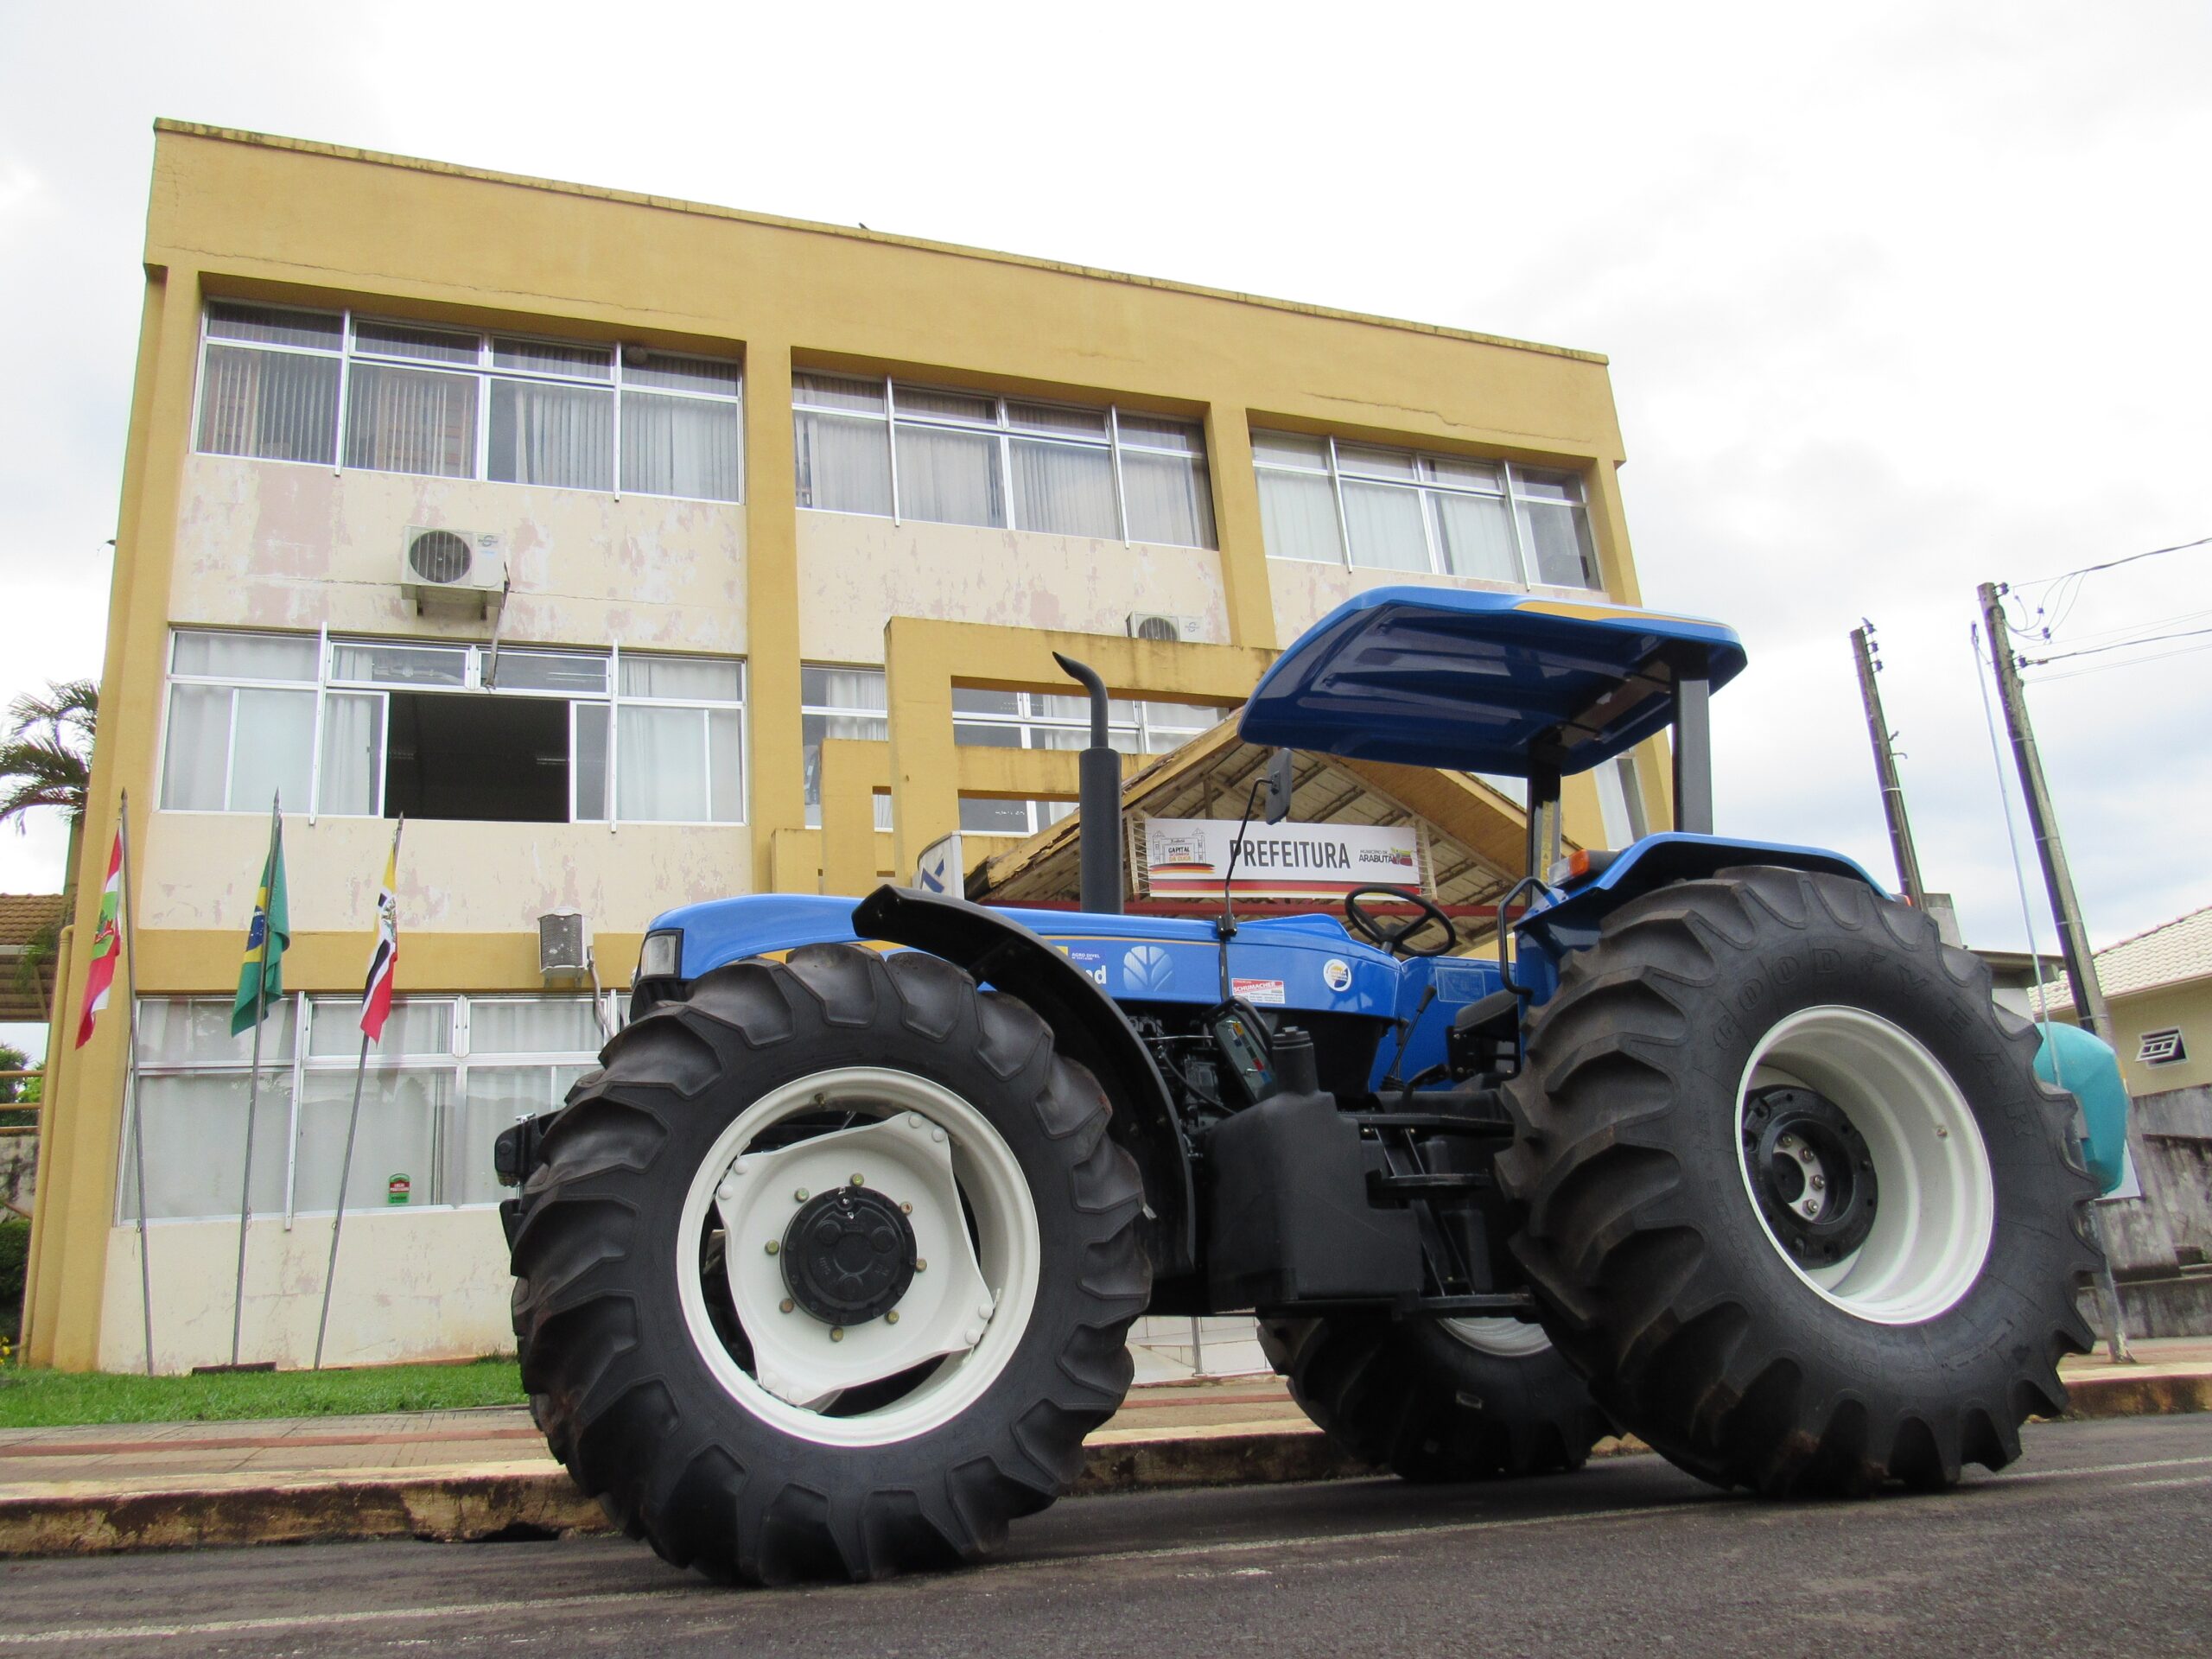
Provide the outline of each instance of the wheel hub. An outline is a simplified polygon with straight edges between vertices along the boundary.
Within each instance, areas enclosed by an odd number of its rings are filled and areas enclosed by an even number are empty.
[[[1825,1097],[1808,1089],[1786,1085],[1758,1090],[1746,1097],[1742,1120],[1743,1155],[1753,1194],[1771,1230],[1797,1260],[1809,1268],[1825,1267],[1845,1258],[1864,1244],[1874,1224],[1878,1197],[1873,1160],[1866,1141],[1846,1114]]]
[[[796,1211],[785,1232],[780,1253],[785,1282],[794,1300],[809,1313],[836,1327],[861,1324],[877,1319],[898,1305],[913,1281],[917,1255],[914,1233],[899,1205],[870,1187],[849,1185],[816,1195]]]

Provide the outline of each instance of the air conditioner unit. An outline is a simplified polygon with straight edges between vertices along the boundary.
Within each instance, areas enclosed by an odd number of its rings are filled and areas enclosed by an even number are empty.
[[[1166,642],[1200,642],[1203,637],[1203,619],[1195,616],[1167,613],[1133,613],[1128,618],[1128,632],[1131,638]]]
[[[579,911],[563,910],[543,913],[537,918],[541,975],[546,977],[581,976],[592,972],[592,931],[588,917]]]
[[[498,603],[506,586],[505,537],[496,533],[413,525],[404,533],[398,580],[403,590],[416,600],[418,610],[426,605],[464,605],[484,610]]]

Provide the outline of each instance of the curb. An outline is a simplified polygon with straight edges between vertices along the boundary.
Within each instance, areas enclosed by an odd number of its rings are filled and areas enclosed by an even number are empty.
[[[31,1485],[0,1494],[0,1558],[73,1555],[220,1546],[412,1539],[454,1542],[603,1535],[613,1530],[602,1511],[556,1465],[533,1461],[426,1469],[387,1475],[204,1478],[199,1487],[119,1493],[86,1481]],[[1281,1429],[1225,1428],[1154,1437],[1135,1433],[1090,1443],[1071,1495],[1083,1497],[1208,1486],[1306,1482],[1374,1475],[1376,1469],[1335,1449],[1315,1427],[1290,1425]],[[2067,1421],[2212,1412],[2212,1371],[2143,1376],[2107,1375],[2073,1379]],[[1649,1449],[1630,1440],[1600,1444],[1595,1456],[1635,1455]]]

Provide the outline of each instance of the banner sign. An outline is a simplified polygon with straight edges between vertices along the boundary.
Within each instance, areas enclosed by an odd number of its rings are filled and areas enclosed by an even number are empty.
[[[1287,823],[1249,825],[1236,850],[1233,893],[1250,897],[1300,898],[1339,895],[1362,887],[1389,885],[1420,889],[1424,886],[1416,833],[1414,828]],[[1143,867],[1148,893],[1154,897],[1220,894],[1238,827],[1236,822],[1218,819],[1149,819],[1142,824]]]

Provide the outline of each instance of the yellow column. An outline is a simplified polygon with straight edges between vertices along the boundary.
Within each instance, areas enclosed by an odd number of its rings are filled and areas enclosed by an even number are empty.
[[[1618,480],[1618,462],[1601,456],[1592,464],[1586,476],[1589,497],[1586,507],[1605,592],[1615,601],[1632,607],[1643,603],[1631,556],[1624,513]]]
[[[874,791],[890,785],[889,747],[887,743],[867,740],[830,739],[823,744],[821,778],[822,891],[833,894],[863,895],[877,886],[880,837],[875,827]]]
[[[1209,404],[1205,429],[1230,644],[1274,649],[1278,644],[1246,410],[1236,404],[1216,401]]]
[[[74,938],[89,942],[95,933],[121,789],[129,787],[134,799],[134,849],[143,851],[149,810],[156,798],[154,760],[165,674],[168,601],[181,471],[187,450],[198,334],[199,277],[194,270],[149,272],[124,474],[102,689],[102,712],[77,870]],[[120,984],[89,1046],[72,1055],[42,1116],[40,1210],[54,1210],[36,1235],[29,1264],[35,1323],[25,1337],[27,1357],[65,1370],[90,1370],[97,1360],[119,1139],[127,1027]],[[81,1005],[88,951],[73,951],[69,981],[58,987],[63,1030],[70,1033]]]
[[[912,617],[893,616],[886,625],[885,640],[891,787],[893,804],[896,880],[909,880],[925,848],[959,827],[958,766],[952,722],[951,682],[957,665],[950,648],[956,635],[944,626]],[[985,671],[986,664],[972,664],[971,671]]]
[[[748,339],[746,349],[747,639],[750,737],[749,795],[755,887],[766,890],[775,881],[773,849],[777,831],[804,828],[796,509],[790,342]]]

